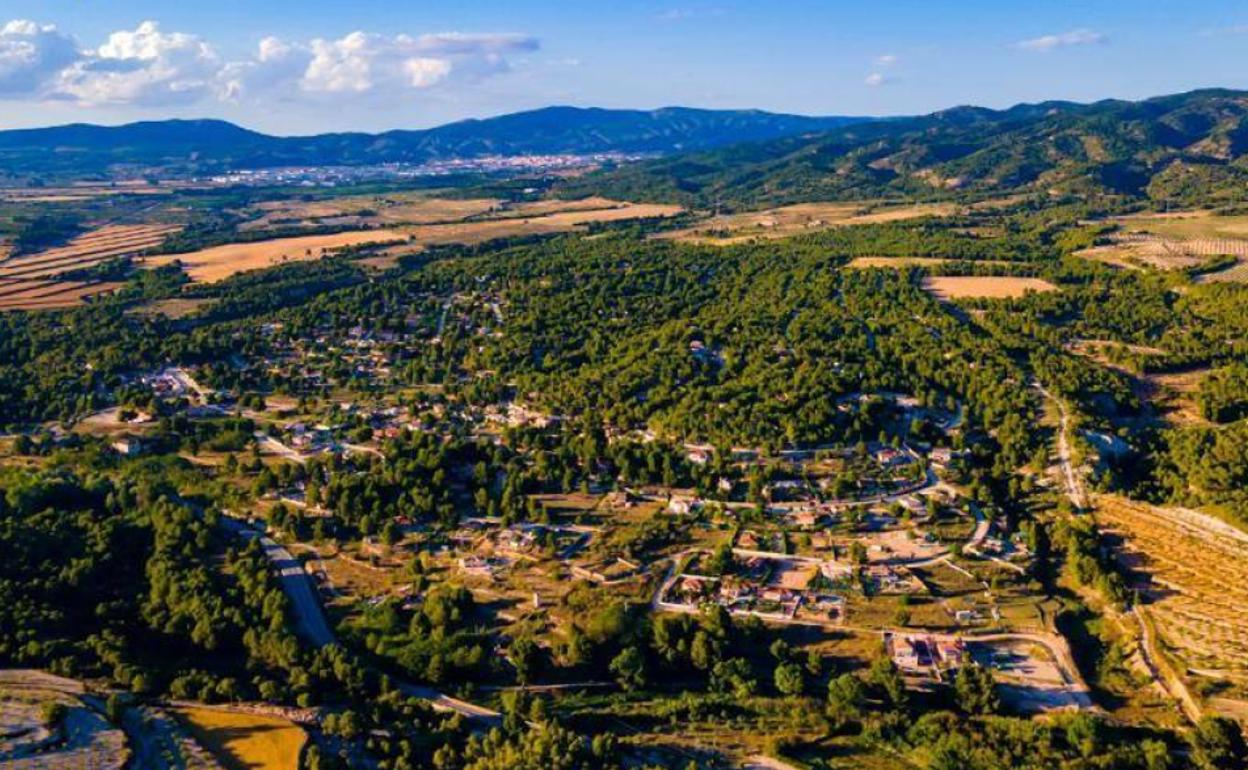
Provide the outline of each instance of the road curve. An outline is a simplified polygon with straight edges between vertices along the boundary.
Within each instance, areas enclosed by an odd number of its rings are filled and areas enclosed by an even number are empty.
[[[315,590],[301,564],[287,549],[258,530],[239,520],[222,515],[220,524],[231,533],[246,539],[258,539],[267,557],[277,572],[282,589],[291,602],[299,635],[314,646],[323,647],[338,642],[327,622]],[[399,691],[408,696],[426,700],[437,710],[456,713],[477,721],[491,723],[501,720],[501,715],[496,711],[444,694],[432,688],[391,677],[391,681]]]

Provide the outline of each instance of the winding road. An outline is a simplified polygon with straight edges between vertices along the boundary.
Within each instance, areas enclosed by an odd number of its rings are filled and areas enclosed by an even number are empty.
[[[327,622],[316,592],[301,564],[287,549],[260,531],[237,519],[223,516],[220,523],[231,533],[246,539],[258,539],[264,551],[277,573],[282,590],[290,600],[299,635],[314,646],[322,647],[337,643],[336,637]],[[396,688],[405,695],[428,701],[437,710],[456,713],[479,722],[493,723],[501,720],[501,713],[445,694],[431,688],[391,677]]]

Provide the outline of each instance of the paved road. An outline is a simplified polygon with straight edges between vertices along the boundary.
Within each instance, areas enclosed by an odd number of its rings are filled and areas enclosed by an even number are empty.
[[[282,589],[291,601],[299,635],[314,646],[321,647],[336,643],[336,639],[326,620],[316,592],[301,564],[290,552],[275,541],[240,520],[222,516],[222,526],[234,534],[249,539],[259,539],[266,555],[277,571]],[[496,711],[449,696],[432,688],[392,678],[395,687],[406,695],[429,701],[433,708],[443,711],[454,712],[478,721],[493,722],[500,720],[502,716]]]
[[[325,619],[319,600],[300,563],[290,552],[275,541],[240,521],[222,516],[221,525],[234,534],[249,539],[259,539],[266,555],[277,572],[282,589],[291,602],[300,636],[315,646],[322,647],[335,643],[335,638]]]

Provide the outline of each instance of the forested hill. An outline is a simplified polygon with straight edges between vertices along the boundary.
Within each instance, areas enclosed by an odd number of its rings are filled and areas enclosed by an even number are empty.
[[[48,128],[0,131],[0,166],[12,173],[98,173],[118,164],[210,170],[298,165],[354,165],[507,155],[619,152],[632,153],[668,153],[706,149],[827,130],[856,122],[856,118],[795,116],[751,110],[704,110],[674,107],[650,111],[552,107],[480,120],[467,120],[425,130],[399,130],[378,134],[344,133],[294,137],[269,136],[216,120],[142,122],[114,127],[79,124]]]
[[[571,183],[572,192],[594,191],[620,197],[688,203],[754,205],[817,199],[850,199],[895,194],[927,196],[1024,191],[1101,192],[1201,204],[1243,200],[1248,177],[1248,91],[1204,90],[1134,102],[1110,100],[1087,104],[1052,102],[1020,105],[1000,111],[964,106],[914,118],[849,125],[815,136],[796,136],[661,159],[599,174]]]

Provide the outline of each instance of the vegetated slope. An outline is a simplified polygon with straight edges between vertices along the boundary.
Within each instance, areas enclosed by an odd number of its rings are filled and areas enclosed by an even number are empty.
[[[753,205],[816,199],[852,199],[887,195],[938,196],[1026,191],[1095,192],[1166,199],[1175,203],[1241,201],[1248,173],[1248,92],[1204,90],[1134,102],[1110,100],[1089,104],[1054,102],[1020,105],[1001,111],[962,106],[922,117],[848,125],[817,136],[798,136],[663,159],[598,174],[568,184],[570,193],[589,189],[615,197],[658,199],[688,203]]]
[[[504,155],[617,152],[662,153],[713,148],[740,142],[769,140],[788,135],[824,131],[858,120],[844,117],[808,117],[749,110],[729,111],[670,108],[648,111],[553,107],[481,120],[468,120],[426,130],[326,134],[302,137],[273,137],[217,120],[177,120],[135,123],[113,127],[77,125],[0,132],[0,165],[11,173],[98,173],[116,165],[205,171],[300,164],[368,164],[388,162],[425,162],[438,159]]]

